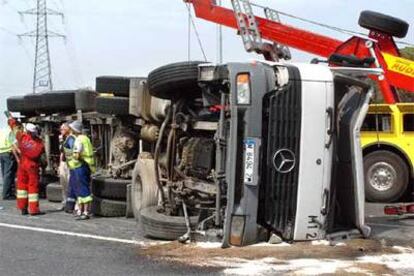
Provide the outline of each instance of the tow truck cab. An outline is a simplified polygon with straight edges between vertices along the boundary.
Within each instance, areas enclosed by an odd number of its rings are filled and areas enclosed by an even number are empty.
[[[358,79],[321,65],[296,64],[288,65],[264,62],[232,63],[224,65],[201,65],[199,69],[199,82],[205,90],[219,83],[227,85],[222,94],[221,104],[228,107],[228,116],[219,122],[218,131],[226,141],[225,145],[216,152],[216,169],[224,168],[226,188],[226,208],[225,212],[223,246],[235,245],[240,246],[255,243],[263,232],[276,234],[288,241],[302,241],[335,237],[335,232],[342,236],[354,234],[368,236],[370,232],[364,221],[364,192],[362,154],[359,138],[359,130],[366,113],[371,93],[370,87]]]

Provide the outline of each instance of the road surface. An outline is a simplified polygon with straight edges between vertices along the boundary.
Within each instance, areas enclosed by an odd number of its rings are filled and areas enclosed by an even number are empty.
[[[367,269],[363,262],[354,268],[354,263],[349,263],[350,258],[363,258],[368,255],[391,254],[395,253],[390,249],[392,245],[414,247],[414,220],[397,220],[380,217],[381,207],[369,205],[367,209],[370,216],[368,220],[373,228],[373,240],[344,246],[335,247],[317,243],[302,243],[298,245],[285,244],[286,247],[271,247],[267,246],[225,250],[216,247],[192,245],[184,247],[176,243],[165,244],[144,238],[139,226],[134,219],[116,218],[94,218],[88,221],[77,221],[70,215],[56,210],[60,205],[42,200],[41,207],[47,214],[37,217],[22,216],[15,208],[15,201],[0,201],[0,275],[171,275],[209,275],[238,274],[251,275],[255,274],[270,275],[300,271],[323,272],[348,273],[344,266],[363,271]],[[395,268],[390,265],[371,263],[367,271],[374,274],[403,272],[407,274],[414,274],[414,260],[409,259],[412,266]],[[331,271],[320,270],[332,264],[332,259],[338,263],[338,267]],[[386,248],[381,245],[384,241],[390,246]],[[308,260],[305,262],[297,263],[304,258]]]

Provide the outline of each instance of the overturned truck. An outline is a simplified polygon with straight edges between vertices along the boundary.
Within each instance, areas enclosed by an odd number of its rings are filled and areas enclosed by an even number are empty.
[[[362,157],[359,138],[359,130],[367,110],[372,91],[363,80],[371,69],[329,68],[325,66],[304,64],[288,65],[267,62],[233,63],[218,65],[200,62],[185,62],[166,65],[151,72],[144,87],[153,97],[167,99],[171,103],[161,124],[152,126],[159,130],[156,141],[142,137],[141,151],[134,169],[132,191],[135,215],[139,220],[147,236],[162,239],[186,241],[201,236],[222,240],[223,247],[232,245],[241,246],[267,239],[270,234],[275,234],[288,241],[300,241],[340,237],[369,236],[370,230],[364,221],[364,191]]]

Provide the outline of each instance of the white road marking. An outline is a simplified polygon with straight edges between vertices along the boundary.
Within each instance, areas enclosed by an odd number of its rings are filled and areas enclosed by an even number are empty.
[[[157,244],[161,244],[164,242],[149,242],[132,240],[101,236],[91,234],[87,234],[65,231],[57,230],[34,227],[4,223],[0,223],[0,227],[23,230],[38,232],[43,233],[47,233],[51,234],[69,236],[89,239],[93,239],[103,241],[115,242],[120,243],[136,245],[144,246],[148,246]]]

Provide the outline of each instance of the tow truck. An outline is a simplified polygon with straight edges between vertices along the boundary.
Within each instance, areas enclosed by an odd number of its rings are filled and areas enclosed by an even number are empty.
[[[280,20],[278,11],[251,3],[246,0],[231,0],[233,10],[218,5],[212,0],[185,0],[193,5],[196,17],[238,30],[247,51],[262,54],[268,60],[291,59],[289,47],[295,48],[327,59],[328,66],[336,67],[382,68],[384,74],[369,77],[377,82],[385,103],[391,111],[400,109],[392,105],[400,102],[397,90],[403,90],[407,92],[414,92],[414,61],[401,57],[400,52],[393,37],[402,38],[406,36],[409,26],[405,21],[386,15],[371,11],[362,11],[359,20],[359,25],[369,30],[368,36],[353,36],[345,41],[340,40],[284,24]],[[399,199],[406,193],[409,182],[414,176],[414,156],[408,144],[401,148],[401,137],[410,133],[399,134],[398,132],[386,133],[378,129],[362,132],[362,146],[364,150],[365,180],[367,200],[377,202],[393,202]],[[392,155],[395,162],[389,162],[389,159],[379,158],[376,163],[372,163],[372,157],[385,152],[387,155]],[[264,17],[255,16],[253,8],[262,8]],[[413,105],[409,105],[404,108],[404,114],[412,114],[414,110],[409,110]],[[402,112],[396,112],[392,117],[395,122]],[[385,181],[386,185],[379,184],[378,176]],[[376,107],[371,105],[370,112],[371,116]],[[399,130],[400,126],[394,125],[392,129]],[[401,177],[396,175],[406,173]],[[375,135],[377,139],[370,139]]]

